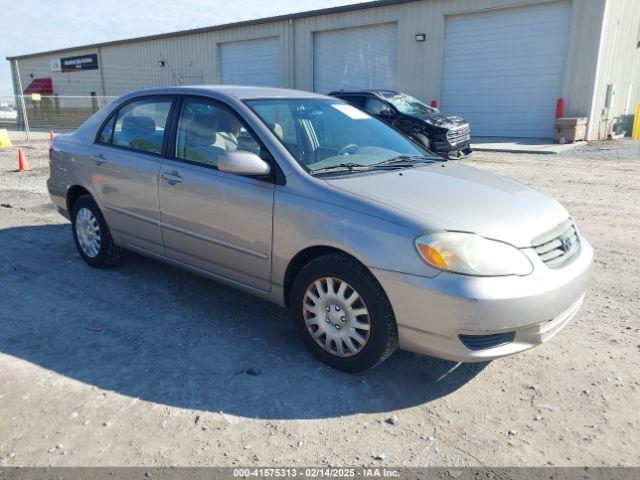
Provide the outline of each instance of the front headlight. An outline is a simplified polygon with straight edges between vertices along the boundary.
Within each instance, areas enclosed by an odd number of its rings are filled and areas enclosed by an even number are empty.
[[[476,234],[456,232],[441,232],[433,234],[422,236],[415,240],[416,247],[421,257],[429,264],[434,267],[456,273],[470,275],[485,276],[526,275],[532,272],[533,267],[530,261],[520,250],[506,243],[487,239]]]

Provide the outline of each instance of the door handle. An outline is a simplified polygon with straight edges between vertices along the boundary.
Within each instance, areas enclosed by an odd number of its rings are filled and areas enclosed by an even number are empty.
[[[100,154],[93,155],[91,158],[98,166],[103,164],[107,161],[103,154],[99,153]]]
[[[164,172],[162,172],[161,177],[169,182],[169,184],[174,185],[175,183],[182,182],[182,178],[178,173],[177,171],[174,171],[170,173]]]

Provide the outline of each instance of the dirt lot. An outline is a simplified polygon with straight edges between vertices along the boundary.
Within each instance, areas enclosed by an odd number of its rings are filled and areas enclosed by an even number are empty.
[[[400,466],[485,465],[504,466],[585,465],[640,465],[640,297],[640,186],[640,142],[618,141],[582,146],[560,156],[477,153],[464,162],[518,179],[562,201],[596,249],[595,276],[583,309],[570,324],[548,344],[514,357],[479,365],[461,365],[399,352],[377,370],[361,375],[342,374],[320,365],[307,354],[279,308],[212,282],[136,255],[115,270],[99,271],[85,266],[74,248],[68,223],[51,208],[45,189],[47,143],[26,150],[33,170],[27,173],[16,173],[16,148],[0,149],[0,465],[265,465],[389,465]]]

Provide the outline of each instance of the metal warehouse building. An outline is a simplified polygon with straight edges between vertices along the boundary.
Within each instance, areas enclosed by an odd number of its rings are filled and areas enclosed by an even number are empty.
[[[55,108],[64,108],[64,97],[86,96],[84,108],[99,108],[99,98],[115,96],[133,89],[152,86],[227,83],[278,86],[323,92],[339,89],[397,89],[427,101],[436,100],[443,111],[460,114],[469,119],[475,136],[551,137],[558,99],[564,100],[564,116],[588,117],[588,139],[607,137],[618,120],[630,115],[640,98],[640,3],[636,0],[384,0],[373,2],[61,50],[10,57],[16,95],[38,93],[55,99]]]

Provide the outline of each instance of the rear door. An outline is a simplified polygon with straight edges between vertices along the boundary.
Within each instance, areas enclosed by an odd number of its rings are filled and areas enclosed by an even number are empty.
[[[136,99],[122,106],[106,123],[100,132],[93,150],[92,161],[96,165],[92,179],[95,193],[109,227],[130,248],[163,255],[164,251],[160,222],[158,186],[163,147],[166,126],[171,113],[174,97],[161,96]]]
[[[167,256],[176,261],[229,280],[264,291],[270,290],[271,249],[274,184],[272,179],[248,177],[222,172],[217,167],[219,155],[223,152],[236,149],[252,151],[270,162],[269,154],[236,113],[224,104],[207,98],[184,97],[174,116],[176,134],[161,168],[161,175],[159,191],[162,230]]]

